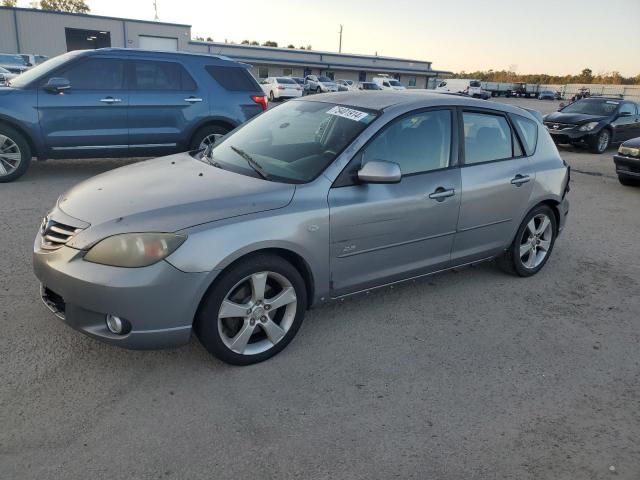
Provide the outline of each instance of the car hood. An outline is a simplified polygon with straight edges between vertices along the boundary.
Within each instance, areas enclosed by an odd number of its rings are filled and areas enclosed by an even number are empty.
[[[290,202],[295,191],[295,185],[273,182],[251,177],[214,167],[191,157],[187,152],[125,166],[94,177],[77,185],[60,197],[57,206],[64,214],[79,220],[78,226],[88,223],[90,227],[80,232],[69,242],[68,246],[83,249],[104,238],[115,234],[131,232],[173,232],[204,223],[285,207]],[[55,211],[51,215],[55,221]]]
[[[640,148],[640,137],[638,137],[626,141],[622,144],[623,146],[631,148]]]
[[[590,122],[603,120],[609,117],[583,114],[573,113],[554,112],[548,115],[545,119],[545,121],[562,123],[578,125]]]

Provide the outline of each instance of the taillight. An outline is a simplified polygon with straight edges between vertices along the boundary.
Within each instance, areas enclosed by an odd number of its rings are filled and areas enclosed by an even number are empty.
[[[252,101],[256,103],[261,106],[263,111],[267,109],[267,97],[263,95],[253,95],[255,96],[251,96]]]
[[[276,88],[279,90],[284,90],[285,88],[284,86],[280,85]]]

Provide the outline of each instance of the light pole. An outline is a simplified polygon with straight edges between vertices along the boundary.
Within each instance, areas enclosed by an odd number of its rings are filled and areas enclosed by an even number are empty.
[[[339,36],[339,53],[341,53],[342,43],[342,36],[343,30],[343,26],[341,23],[340,27]]]

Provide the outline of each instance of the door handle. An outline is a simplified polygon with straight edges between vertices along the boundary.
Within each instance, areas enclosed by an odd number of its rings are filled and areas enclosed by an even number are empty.
[[[201,98],[194,97],[190,97],[184,99],[185,102],[194,103],[201,102],[204,100]]]
[[[99,101],[107,104],[120,103],[123,101],[119,98],[110,97],[106,97],[101,99]]]
[[[455,190],[453,189],[446,189],[442,187],[438,187],[434,192],[428,195],[429,198],[432,199],[436,200],[440,202],[444,201],[447,198],[455,195]]]
[[[518,174],[511,180],[511,184],[512,184],[519,187],[519,186],[530,181],[530,176],[528,175],[524,175]]]

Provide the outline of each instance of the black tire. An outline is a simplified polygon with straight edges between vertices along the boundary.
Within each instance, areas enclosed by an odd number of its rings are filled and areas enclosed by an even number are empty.
[[[229,128],[219,125],[207,125],[198,129],[192,138],[190,145],[190,150],[197,150],[201,148],[200,146],[205,138],[211,135],[226,135],[230,130]]]
[[[589,147],[591,152],[597,154],[601,154],[605,152],[611,144],[611,132],[607,128],[603,128],[595,137],[591,139],[589,143]],[[601,138],[606,134],[607,138],[606,144],[603,145],[601,142]]]
[[[626,177],[627,176],[618,175],[618,177],[619,183],[625,186],[640,186],[640,180]]]
[[[523,277],[528,277],[536,274],[543,268],[551,255],[557,236],[557,222],[555,214],[549,206],[545,205],[539,205],[533,209],[526,215],[519,228],[510,246],[497,260],[502,269],[508,273]],[[544,214],[549,218],[551,225],[551,229],[552,235],[547,253],[539,264],[532,268],[526,267],[520,255],[520,249],[527,225],[533,218]]]
[[[0,136],[6,137],[0,146],[0,152],[2,152],[2,147],[8,147],[9,143],[16,145],[20,152],[10,151],[5,153],[20,153],[20,158],[17,167],[13,166],[13,161],[10,163],[8,159],[4,160],[0,159],[2,168],[0,170],[0,183],[12,182],[20,177],[28,170],[32,157],[31,149],[25,137],[19,132],[8,126],[0,125]],[[13,170],[8,173],[1,172],[9,172],[10,167]]]
[[[319,94],[321,93],[321,88],[319,85],[316,89],[316,93]]]
[[[218,278],[206,294],[201,304],[194,323],[194,329],[203,346],[214,356],[227,363],[235,365],[249,365],[267,360],[281,351],[291,342],[302,324],[307,306],[307,295],[305,283],[299,271],[291,264],[279,256],[270,254],[256,254],[240,260]],[[294,289],[297,302],[295,316],[289,328],[284,336],[267,350],[256,354],[239,354],[230,349],[223,341],[218,326],[218,316],[222,303],[230,292],[244,279],[253,274],[266,271],[273,272],[286,278]],[[259,335],[265,333],[264,329],[260,326]]]
[[[269,93],[269,101],[274,102],[275,100],[274,94],[272,90]]]

